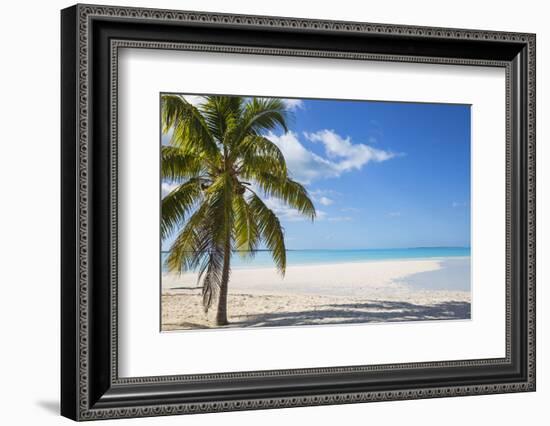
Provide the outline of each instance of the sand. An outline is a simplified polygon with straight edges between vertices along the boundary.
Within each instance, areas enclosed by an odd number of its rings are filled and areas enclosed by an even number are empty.
[[[274,268],[254,269],[237,269],[232,272],[229,285],[228,310],[229,327],[248,327],[305,325],[427,320],[466,319],[470,318],[469,258],[442,258],[421,260],[389,260],[372,262],[293,266],[288,267],[284,280]],[[196,281],[196,274],[164,274],[162,282],[162,331],[212,327],[202,310],[200,291]]]

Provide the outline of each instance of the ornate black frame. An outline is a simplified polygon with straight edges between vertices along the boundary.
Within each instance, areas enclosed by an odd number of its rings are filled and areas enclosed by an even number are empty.
[[[76,5],[62,11],[62,122],[62,282],[61,295],[62,337],[61,414],[75,420],[83,420],[375,401],[527,391],[535,391],[535,35],[529,34],[236,15],[83,5]],[[119,378],[117,366],[117,230],[116,213],[117,191],[116,147],[117,87],[117,51],[122,47],[195,50],[325,57],[350,59],[494,66],[506,68],[507,114],[507,188],[506,237],[507,335],[506,358],[389,365],[334,367],[318,369],[265,371],[185,376]]]

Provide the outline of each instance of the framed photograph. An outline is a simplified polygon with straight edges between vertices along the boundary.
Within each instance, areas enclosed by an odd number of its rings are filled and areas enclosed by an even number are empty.
[[[61,413],[74,421],[530,391],[535,391],[535,35],[502,32],[84,5],[77,5],[61,11],[62,85],[62,368]]]

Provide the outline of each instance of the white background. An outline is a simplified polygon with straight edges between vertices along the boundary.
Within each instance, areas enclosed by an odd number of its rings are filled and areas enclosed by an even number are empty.
[[[3,340],[0,355],[0,396],[2,403],[2,424],[69,424],[68,420],[57,417],[59,386],[59,65],[59,9],[72,3],[54,0],[47,2],[28,1],[3,3],[1,32],[2,48],[2,63],[0,83],[1,127],[0,180],[2,199],[0,227],[1,270],[0,321]],[[393,23],[537,32],[537,42],[538,172],[537,180],[538,324],[538,392],[531,394],[520,394],[308,408],[149,419],[119,420],[119,424],[255,425],[312,423],[330,425],[352,422],[391,425],[472,425],[484,421],[502,425],[544,424],[550,395],[550,375],[548,343],[550,334],[549,293],[545,285],[550,281],[550,237],[547,218],[550,214],[550,169],[542,166],[550,161],[550,149],[546,143],[550,127],[542,120],[550,114],[547,77],[550,73],[550,34],[543,2],[534,0],[516,1],[463,1],[443,4],[439,1],[415,1],[359,2],[352,0],[305,2],[289,1],[261,2],[248,0],[130,1],[106,1],[102,3],[241,13],[263,14]],[[118,424],[110,421],[101,424]]]
[[[119,373],[122,377],[209,373],[228,371],[262,370],[464,359],[496,358],[505,356],[505,133],[505,74],[502,68],[472,67],[422,64],[380,63],[309,58],[230,55],[214,53],[123,49],[119,55],[119,191],[121,195],[119,206]],[[473,290],[472,321],[428,321],[409,323],[345,325],[227,330],[222,332],[200,331],[181,333],[158,333],[159,308],[158,209],[152,209],[160,199],[158,179],[159,92],[177,92],[181,91],[310,97],[461,103],[472,105],[472,286]],[[218,346],[231,348],[220,358],[216,350]],[[268,88],[265,84],[266,77],[272,77]],[[331,80],[328,86],[317,83]]]

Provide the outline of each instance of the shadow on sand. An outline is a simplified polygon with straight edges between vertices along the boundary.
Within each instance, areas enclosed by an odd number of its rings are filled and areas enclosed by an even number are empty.
[[[448,302],[426,305],[413,304],[404,302],[384,301],[378,301],[370,303],[334,304],[320,305],[310,310],[304,311],[273,313],[242,316],[240,321],[232,321],[232,326],[248,327],[269,326],[286,326],[332,324],[347,324],[377,322],[389,322],[435,320],[470,319],[470,302]]]

